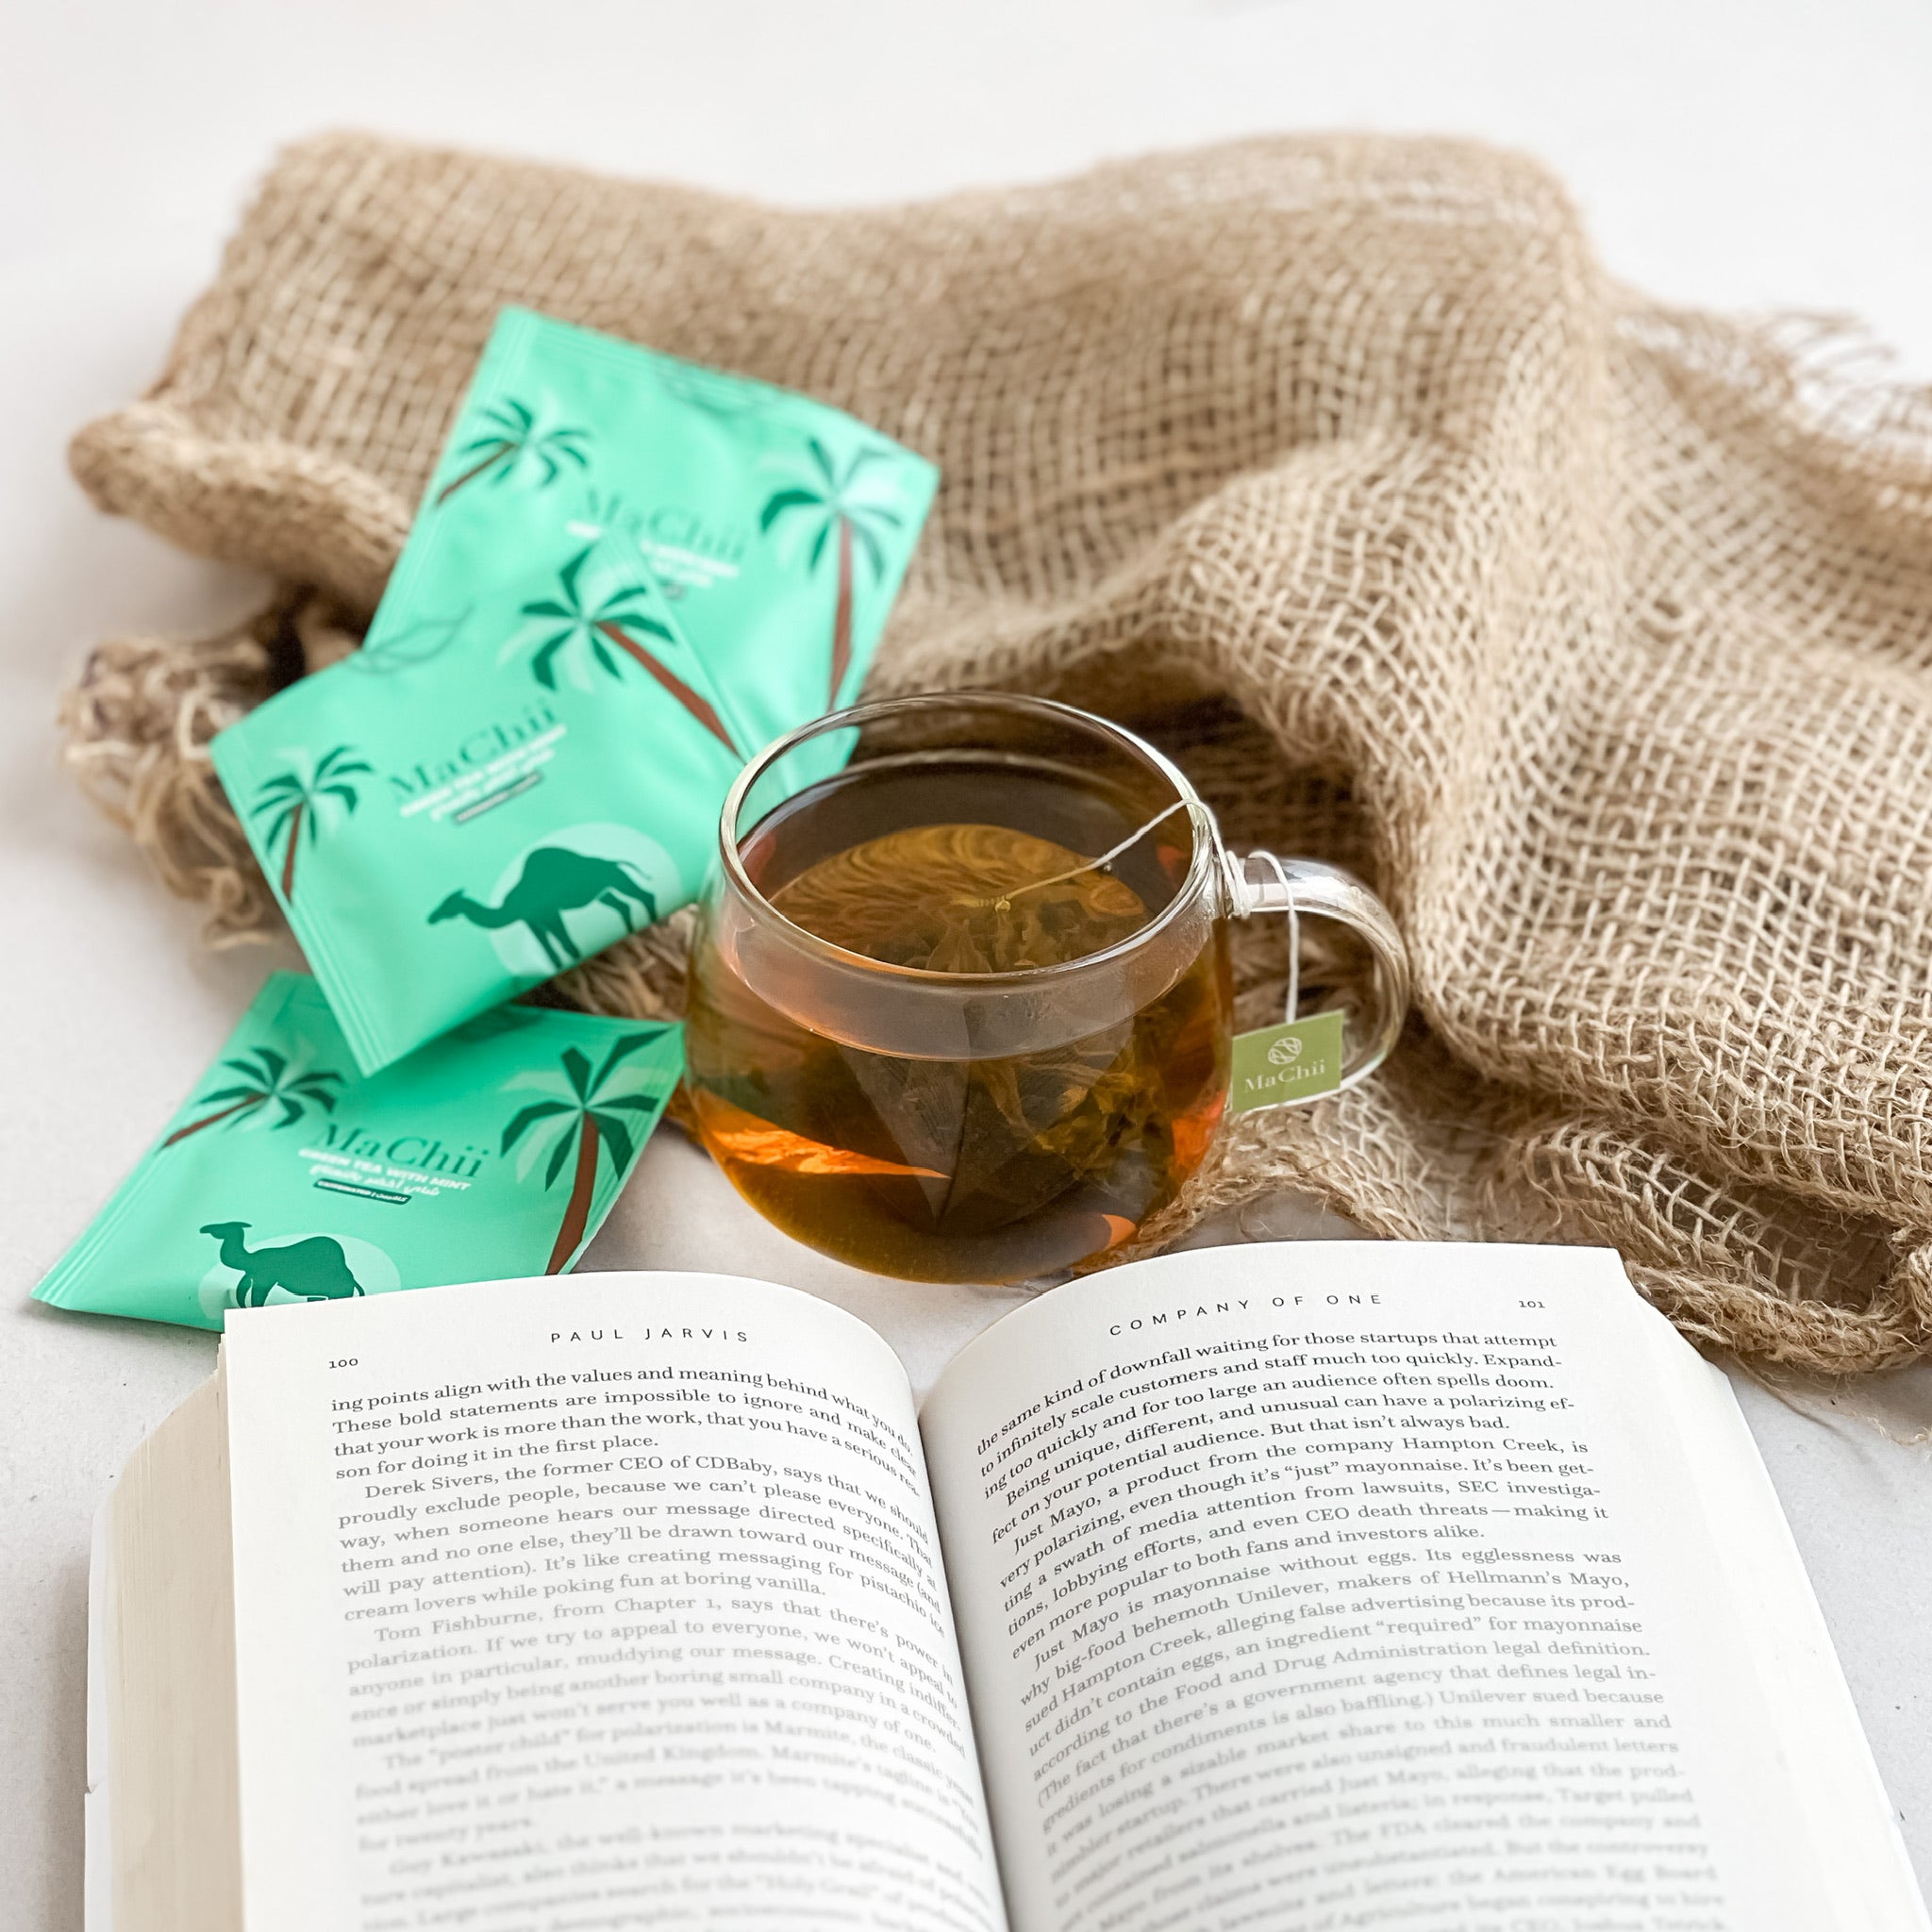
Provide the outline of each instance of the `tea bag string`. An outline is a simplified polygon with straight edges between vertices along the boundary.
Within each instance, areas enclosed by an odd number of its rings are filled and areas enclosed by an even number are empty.
[[[1284,1016],[1285,1023],[1292,1023],[1298,1018],[1300,958],[1299,934],[1299,913],[1292,884],[1280,858],[1271,852],[1261,851],[1251,855],[1254,858],[1272,868],[1286,899],[1286,912],[1289,929],[1289,960]]]
[[[1125,838],[1101,855],[1047,878],[1032,881],[994,897],[967,902],[988,907],[1001,913],[1010,910],[1011,900],[1024,893],[1063,883],[1090,871],[1098,871],[1107,867],[1176,812],[1185,808],[1185,801],[1177,800],[1160,813],[1141,824]]]

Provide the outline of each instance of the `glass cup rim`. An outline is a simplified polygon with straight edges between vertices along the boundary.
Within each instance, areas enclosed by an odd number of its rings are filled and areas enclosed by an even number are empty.
[[[1180,769],[1160,751],[1126,727],[1069,704],[1022,693],[967,690],[923,692],[863,703],[821,715],[769,743],[742,769],[727,793],[719,819],[719,848],[724,880],[756,917],[779,928],[787,943],[828,965],[890,976],[937,991],[1007,991],[1066,980],[1125,959],[1158,940],[1168,926],[1185,917],[1220,869],[1221,845],[1214,817]],[[759,890],[742,865],[737,821],[751,790],[765,774],[799,745],[829,730],[856,728],[878,719],[972,707],[1033,717],[1106,740],[1155,770],[1174,788],[1177,808],[1186,811],[1194,842],[1188,873],[1169,902],[1152,920],[1106,948],[1049,966],[978,973],[941,971],[895,964],[839,946],[791,921]]]

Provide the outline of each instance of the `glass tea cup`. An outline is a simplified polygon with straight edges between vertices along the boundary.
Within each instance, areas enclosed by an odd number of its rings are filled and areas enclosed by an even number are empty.
[[[1008,1282],[1065,1269],[1126,1240],[1170,1200],[1205,1156],[1228,1100],[1232,1021],[1227,922],[1267,911],[1323,916],[1355,929],[1374,958],[1369,1009],[1345,1013],[1342,1088],[1379,1065],[1400,1030],[1409,993],[1406,950],[1385,907],[1356,878],[1321,861],[1224,854],[1212,814],[1173,763],[1126,729],[1067,706],[1013,694],[916,696],[835,712],[774,743],[741,774],[721,814],[721,865],[707,893],[690,958],[686,1040],[688,1081],[703,1142],[747,1201],[785,1231],[841,1261],[905,1279]]]

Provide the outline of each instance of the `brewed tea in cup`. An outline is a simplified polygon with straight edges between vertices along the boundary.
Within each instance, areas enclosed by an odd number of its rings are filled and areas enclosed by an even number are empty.
[[[1227,918],[1291,907],[1356,924],[1377,958],[1376,1012],[1359,1019],[1343,1085],[1378,1064],[1399,1028],[1407,996],[1407,962],[1389,915],[1358,881],[1318,861],[1224,858],[1211,815],[1176,767],[1123,727],[1044,700],[994,694],[908,698],[833,714],[771,746],[738,780],[721,819],[721,867],[704,905],[690,964],[687,1073],[703,1142],[741,1193],[772,1222],[819,1250],[870,1271],[913,1279],[1007,1282],[1068,1268],[1128,1239],[1173,1197],[1205,1155],[1226,1105],[1232,1018]]]

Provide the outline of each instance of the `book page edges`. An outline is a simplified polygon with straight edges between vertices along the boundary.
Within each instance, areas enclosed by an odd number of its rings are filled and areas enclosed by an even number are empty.
[[[91,1595],[88,1929],[101,1932],[242,1932],[232,1582],[225,1391],[219,1369],[138,1447],[102,1508]]]
[[[1641,1314],[1647,1344],[1687,1438],[1690,1460],[1716,1554],[1737,1602],[1756,1611],[1736,1632],[1751,1652],[1765,1704],[1778,1734],[1787,1777],[1807,1829],[1813,1862],[1824,1876],[1836,1924],[1846,1932],[1932,1932],[1932,1926],[1905,1844],[1795,1540],[1734,1392],[1722,1372],[1685,1344],[1662,1315],[1646,1306]]]
[[[94,1514],[91,1539],[87,1615],[85,1784],[83,1806],[83,1932],[114,1932],[108,1677],[108,1601],[117,1580],[113,1570],[108,1500],[104,1500]]]

